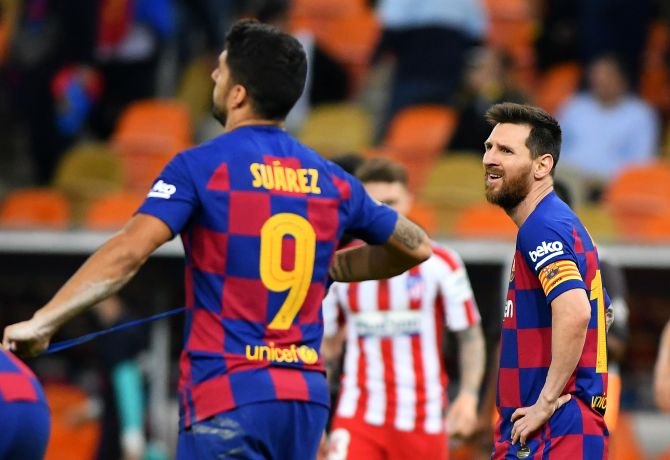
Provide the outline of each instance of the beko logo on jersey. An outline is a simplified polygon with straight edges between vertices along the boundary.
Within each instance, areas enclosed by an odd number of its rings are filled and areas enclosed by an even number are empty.
[[[160,198],[169,199],[176,191],[176,186],[167,183],[162,180],[158,180],[154,185],[150,192],[148,193],[148,197]]]
[[[535,250],[529,252],[529,256],[533,262],[537,262],[541,258],[536,267],[538,266],[547,260],[559,255],[564,254],[563,249],[563,244],[559,241],[547,242],[543,240],[540,246],[539,244]]]

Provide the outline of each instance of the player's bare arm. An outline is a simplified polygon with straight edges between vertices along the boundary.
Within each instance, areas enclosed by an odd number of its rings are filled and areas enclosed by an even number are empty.
[[[658,354],[654,372],[654,390],[656,403],[661,411],[670,412],[670,320],[666,325],[663,332],[659,346]]]
[[[3,346],[23,355],[34,356],[46,350],[53,335],[64,323],[83,312],[89,307],[117,292],[133,277],[152,252],[172,237],[171,232],[165,224],[155,217],[139,214],[130,220],[124,228],[97,250],[63,286],[47,304],[35,313],[32,319],[9,326],[4,331]]]
[[[552,314],[552,358],[545,383],[536,403],[532,406],[518,409],[513,413],[512,443],[519,441],[524,445],[529,436],[547,422],[556,410],[571,399],[571,394],[561,394],[578,363],[584,346],[588,324],[590,320],[591,311],[590,304],[585,291],[581,289],[573,289],[563,293],[551,302]]]
[[[451,436],[467,438],[474,433],[477,423],[477,409],[480,387],[485,369],[486,355],[484,338],[480,324],[475,324],[467,329],[457,332],[456,336],[459,346],[459,361],[461,381],[458,394],[450,408],[447,419],[447,426]]]
[[[338,251],[335,255],[329,271],[331,278],[336,281],[347,282],[389,278],[395,276],[428,259],[433,254],[429,238],[421,228],[404,217],[399,215],[394,231],[386,243],[378,246],[365,245],[349,249]]]

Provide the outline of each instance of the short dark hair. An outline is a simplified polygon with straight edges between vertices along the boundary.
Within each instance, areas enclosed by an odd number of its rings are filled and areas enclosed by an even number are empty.
[[[543,154],[550,153],[553,159],[555,168],[559,160],[562,137],[561,129],[558,121],[545,111],[537,107],[521,104],[506,102],[493,105],[486,113],[485,117],[487,121],[491,126],[495,126],[500,123],[507,123],[523,125],[529,125],[531,129],[525,144],[531,152],[532,158],[536,158]]]
[[[307,68],[306,55],[300,43],[293,37],[272,26],[254,20],[246,19],[235,23],[226,35],[225,46],[227,53],[227,62],[233,83],[243,85],[248,92],[253,109],[258,116],[272,120],[283,120],[302,94],[305,83]]]
[[[406,186],[408,182],[408,176],[405,167],[398,163],[396,163],[384,158],[374,158],[366,161],[357,169],[356,174],[357,178],[363,183],[377,182],[390,183],[399,182]]]

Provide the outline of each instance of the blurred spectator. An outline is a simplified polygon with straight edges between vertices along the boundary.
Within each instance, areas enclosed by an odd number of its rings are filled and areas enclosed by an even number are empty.
[[[291,32],[299,41],[305,50],[308,62],[308,72],[304,90],[302,95],[289,114],[286,120],[286,128],[292,132],[297,132],[308,115],[311,107],[322,103],[339,102],[347,98],[350,84],[348,75],[343,65],[332,58],[320,47],[311,31],[304,29]],[[285,32],[289,32],[289,14],[292,4],[291,0],[256,0],[250,2],[249,13],[260,21],[274,26]]]
[[[100,369],[103,375],[101,397],[104,409],[102,415],[102,433],[97,460],[142,460],[145,450],[144,419],[144,395],[143,382],[138,363],[138,356],[143,350],[145,343],[146,329],[139,327],[122,330],[112,335],[103,336],[98,339],[99,359]],[[100,327],[106,329],[132,320],[120,298],[116,296],[102,301],[93,310]]]
[[[459,111],[459,120],[457,128],[449,146],[450,150],[472,151],[481,154],[484,142],[490,133],[490,127],[486,121],[484,116],[487,110],[494,104],[505,101],[522,103],[525,99],[520,92],[516,90],[508,77],[510,64],[509,59],[497,50],[489,48],[477,48],[471,53],[465,68],[464,86],[457,102],[457,107]]]
[[[380,0],[377,9],[382,25],[383,32],[376,56],[388,53],[395,57],[396,65],[389,102],[385,117],[385,125],[401,109],[410,105],[426,103],[452,104],[454,94],[462,80],[462,69],[467,51],[474,44],[480,43],[486,33],[487,21],[481,0]]]
[[[155,96],[157,73],[162,41],[168,39],[175,31],[174,0],[98,0],[100,4],[95,55],[104,79],[105,89],[94,119],[95,127],[98,135],[105,138],[111,134],[121,113],[130,102]]]
[[[19,132],[21,126],[25,126],[36,183],[47,184],[60,155],[67,147],[71,139],[59,131],[56,120],[56,103],[51,93],[52,78],[65,64],[92,62],[96,36],[96,20],[98,1],[84,0],[26,0],[21,5],[15,33],[11,46],[7,63],[11,98],[11,112],[13,116],[9,121],[15,125],[14,132]]]
[[[629,92],[629,82],[623,68],[614,56],[608,55],[596,59],[588,68],[588,89],[570,99],[560,111],[558,117],[563,129],[563,146],[561,156],[561,164],[582,173],[587,180],[594,181],[596,190],[627,166],[647,162],[655,157],[659,141],[659,121],[653,109],[643,101]]]
[[[538,61],[540,68],[544,69],[553,64],[566,61],[576,61],[587,64],[599,56],[611,53],[621,57],[623,67],[630,78],[631,86],[636,88],[639,76],[650,23],[652,19],[652,0],[545,0],[543,7],[543,18],[542,31],[538,41]]]
[[[581,0],[576,4],[580,7],[577,26],[578,40],[581,62],[587,63],[607,53],[613,53],[620,57],[622,65],[629,77],[629,81],[633,89],[637,86],[650,24],[652,19],[652,0]]]

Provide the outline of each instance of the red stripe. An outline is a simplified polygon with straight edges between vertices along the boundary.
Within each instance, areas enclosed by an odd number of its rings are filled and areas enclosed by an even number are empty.
[[[349,284],[348,288],[347,293],[349,304],[350,311],[355,313],[359,311],[358,298],[358,291],[359,283],[354,282]]]
[[[425,385],[425,377],[423,369],[421,343],[420,336],[412,336],[411,340],[413,363],[414,370],[416,381],[415,381],[417,397],[416,406],[416,418],[415,431],[423,431],[423,427],[426,418],[425,403],[426,396]]]
[[[468,299],[470,300],[466,300],[464,304],[467,320],[468,325],[470,326],[474,325],[477,321],[477,315],[475,310],[474,303],[472,299]]]
[[[380,340],[381,344],[382,362],[386,364],[383,367],[386,396],[386,408],[384,426],[393,426],[394,420],[395,420],[397,400],[396,391],[396,381],[393,366],[394,361],[393,357],[392,344],[392,339],[388,338]]]
[[[446,389],[448,382],[448,377],[446,372],[445,361],[443,354],[443,344],[445,335],[446,319],[444,306],[442,302],[442,297],[438,296],[435,307],[434,312],[436,347],[439,358],[438,366],[440,367],[439,372],[439,376],[442,387]]]
[[[460,266],[459,262],[453,256],[453,255],[443,248],[435,246],[433,246],[433,254],[448,264],[452,271],[456,271]]]
[[[368,397],[366,383],[366,378],[367,362],[363,346],[364,344],[364,339],[358,337],[359,356],[357,378],[357,385],[361,392],[359,398],[355,418],[362,421],[366,411]]]
[[[410,292],[410,310],[417,310],[421,309],[422,304],[423,290],[423,281],[421,277],[419,265],[414,267],[409,270],[409,278],[416,278],[420,280],[421,286],[421,291],[419,296],[414,296],[412,292]]]
[[[378,281],[378,309],[381,311],[386,311],[390,310],[389,280],[384,279]]]

